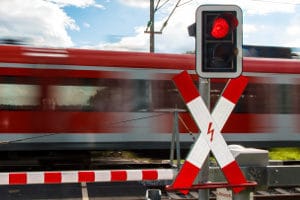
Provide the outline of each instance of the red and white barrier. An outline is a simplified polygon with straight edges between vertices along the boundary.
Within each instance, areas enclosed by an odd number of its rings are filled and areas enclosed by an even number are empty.
[[[141,170],[106,170],[84,171],[64,171],[58,172],[53,171],[47,172],[14,172],[0,173],[0,185],[14,185],[37,184],[55,184],[70,183],[93,182],[114,182],[137,181],[145,181],[168,180],[173,180],[176,174],[176,169],[143,169]]]
[[[175,188],[186,188],[191,187],[203,164],[210,151],[212,151],[224,174],[227,180],[231,184],[241,184],[247,182],[237,163],[229,150],[225,141],[220,132],[238,100],[247,84],[248,81],[246,77],[241,76],[236,79],[231,79],[227,85],[223,93],[211,115],[193,82],[191,78],[186,71],[185,71],[173,78],[178,89],[202,134],[198,138],[176,178],[172,186]],[[236,193],[244,189],[242,188],[233,188],[233,191]],[[182,191],[181,192],[186,193],[189,191]]]

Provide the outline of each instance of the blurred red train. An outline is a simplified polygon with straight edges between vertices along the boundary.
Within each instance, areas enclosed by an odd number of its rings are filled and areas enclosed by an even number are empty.
[[[174,112],[180,110],[178,121],[182,148],[189,148],[198,133],[196,126],[191,118],[172,81],[172,77],[183,70],[187,70],[195,78],[195,83],[199,84],[198,77],[195,73],[194,56],[186,54],[160,54],[74,49],[33,48],[24,46],[2,45],[0,49],[0,150],[89,150],[120,149],[169,149],[174,125]],[[222,131],[228,143],[236,143],[245,145],[269,147],[273,145],[288,146],[300,145],[300,60],[294,59],[260,58],[244,57],[244,75],[249,77],[249,83],[239,102]],[[213,107],[225,85],[226,79],[213,79],[211,85],[211,107]]]

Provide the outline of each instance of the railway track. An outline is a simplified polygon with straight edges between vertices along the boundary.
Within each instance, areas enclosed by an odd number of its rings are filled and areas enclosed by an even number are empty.
[[[257,191],[252,194],[253,200],[299,200],[300,198],[300,187],[289,187],[287,188],[271,188],[267,190],[263,191]],[[178,193],[166,193],[163,199],[190,200],[198,200],[198,193],[194,191],[186,195],[182,195]],[[211,192],[210,190],[210,196],[209,200],[216,200],[216,190],[212,190]]]
[[[272,188],[266,191],[257,191],[254,196],[256,200],[293,200],[300,199],[300,187],[293,187],[291,188]]]

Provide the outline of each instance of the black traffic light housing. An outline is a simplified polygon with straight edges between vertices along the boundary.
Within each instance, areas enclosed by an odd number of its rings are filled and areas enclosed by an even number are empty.
[[[196,70],[200,77],[205,78],[234,78],[239,76],[242,72],[242,11],[238,6],[232,5],[203,5],[198,7],[196,13]]]

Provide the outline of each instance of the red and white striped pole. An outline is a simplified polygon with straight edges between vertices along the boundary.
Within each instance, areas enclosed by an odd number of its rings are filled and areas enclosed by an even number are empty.
[[[247,84],[248,81],[246,77],[241,76],[236,79],[231,79],[227,85],[212,114],[210,114],[191,78],[186,71],[185,71],[173,78],[178,89],[201,132],[201,134],[198,138],[176,178],[172,186],[175,188],[186,188],[191,187],[203,164],[211,149],[224,174],[227,180],[231,184],[239,184],[247,182],[237,163],[229,150],[225,141],[220,132]],[[236,194],[245,188],[233,188],[233,190]],[[186,193],[189,191],[180,191]]]
[[[175,177],[176,171],[173,169],[143,169],[141,170],[105,170],[83,171],[65,171],[33,172],[4,172],[0,173],[0,185],[15,185],[38,184],[57,184],[70,183],[93,182],[115,182],[138,181],[143,181],[166,180],[171,180]]]

